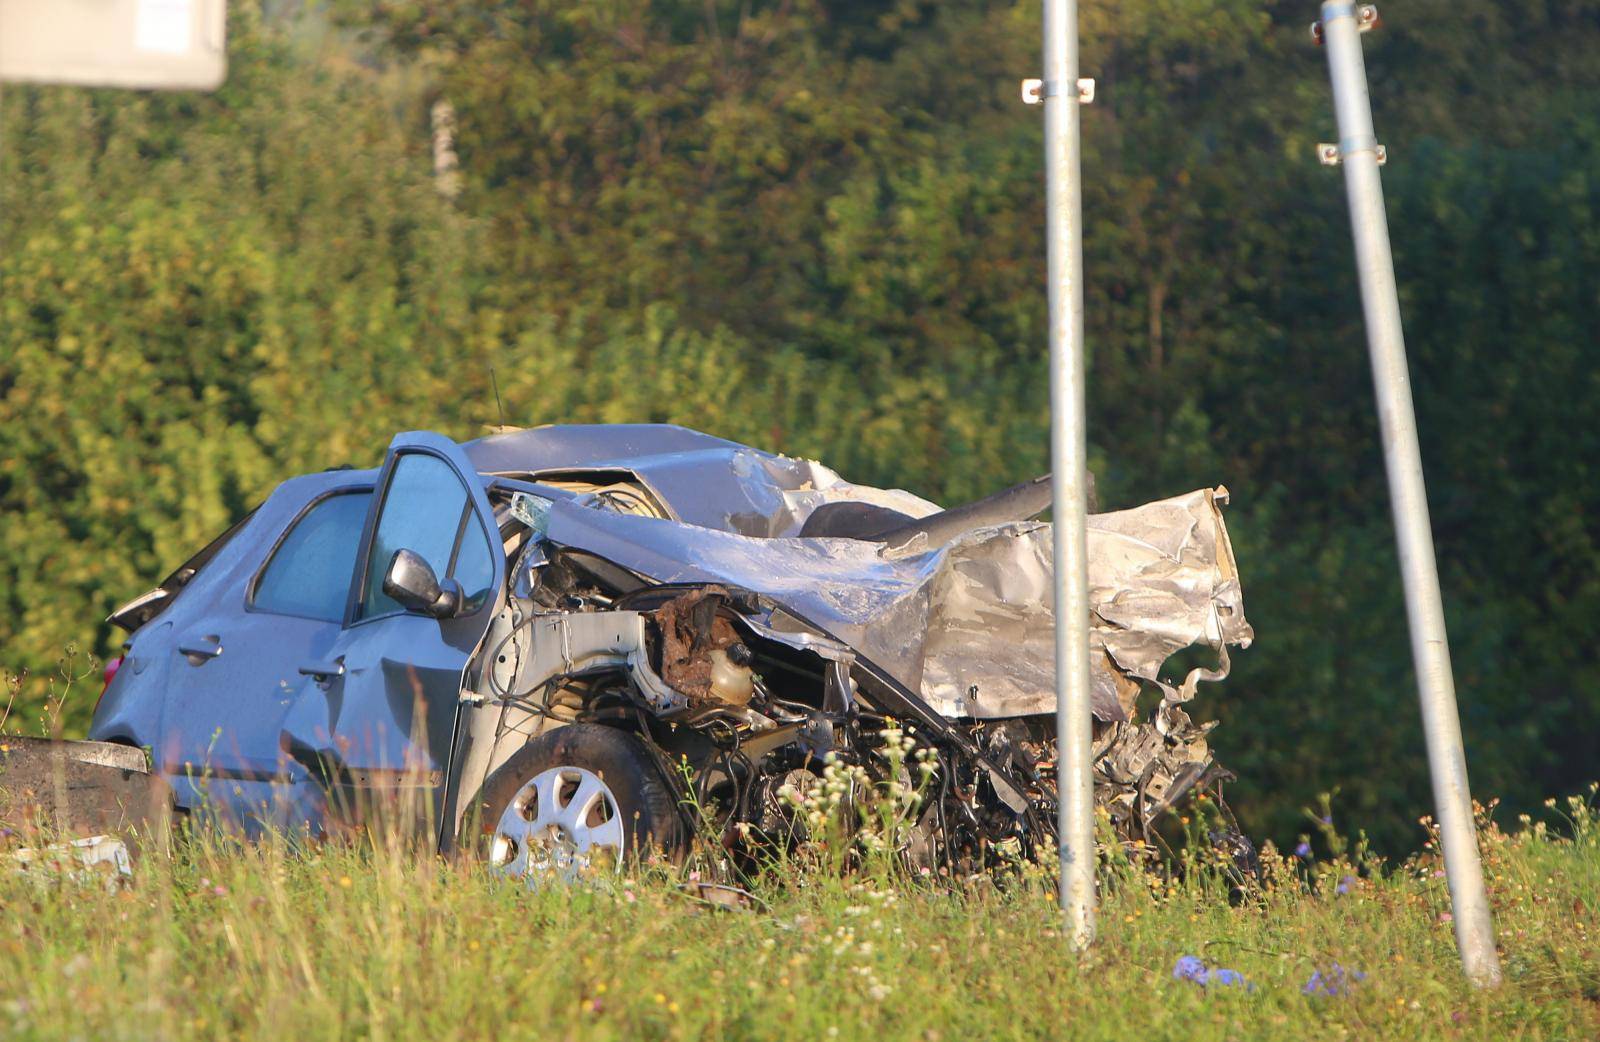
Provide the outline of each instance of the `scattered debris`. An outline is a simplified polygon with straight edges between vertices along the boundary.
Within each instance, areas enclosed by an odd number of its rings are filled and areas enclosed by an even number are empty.
[[[127,844],[121,838],[99,835],[33,848],[22,848],[11,851],[10,856],[22,871],[33,875],[67,879],[82,883],[101,881],[109,888],[116,889],[123,880],[132,875],[132,864]]]
[[[766,910],[766,903],[747,890],[731,885],[692,880],[681,885],[678,890],[701,904],[718,911],[733,911]]]

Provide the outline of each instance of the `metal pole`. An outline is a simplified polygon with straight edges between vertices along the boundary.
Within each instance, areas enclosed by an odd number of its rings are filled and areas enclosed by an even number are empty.
[[[1359,33],[1377,24],[1376,8],[1338,0],[1323,3],[1320,34],[1326,45],[1340,138],[1338,145],[1320,147],[1325,163],[1343,163],[1379,416],[1436,810],[1453,909],[1454,929],[1466,976],[1479,986],[1499,983],[1500,970],[1476,840],[1469,787],[1424,484],[1379,168],[1384,155],[1375,138]]]
[[[1053,477],[1054,601],[1056,608],[1055,647],[1058,754],[1060,897],[1070,943],[1081,951],[1094,940],[1095,866],[1090,700],[1086,523],[1086,454],[1080,142],[1080,99],[1076,0],[1043,0],[1043,87],[1047,197],[1049,333],[1049,379],[1051,402],[1051,462]]]

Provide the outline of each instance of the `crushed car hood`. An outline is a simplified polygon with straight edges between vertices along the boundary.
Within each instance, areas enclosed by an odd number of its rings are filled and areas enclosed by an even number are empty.
[[[556,544],[583,549],[659,582],[716,582],[752,590],[840,640],[948,717],[1001,718],[1055,711],[1051,534],[1047,523],[1019,522],[975,529],[942,546],[925,548],[832,538],[763,537],[708,526],[609,512],[574,500],[551,503],[545,535]],[[1140,678],[1162,686],[1167,704],[1188,699],[1198,681],[1225,677],[1228,645],[1247,646],[1253,635],[1245,618],[1237,569],[1219,507],[1227,501],[1225,489],[1204,489],[1131,509],[1091,516],[1089,523],[1093,705],[1098,720],[1127,720]],[[1197,644],[1218,652],[1220,668],[1192,670],[1180,685],[1161,678],[1161,666],[1173,653]],[[709,470],[732,467],[738,452],[699,461]],[[740,470],[735,486],[760,492],[761,479]],[[701,475],[701,490],[723,478],[729,471]],[[769,504],[791,490],[768,487]]]

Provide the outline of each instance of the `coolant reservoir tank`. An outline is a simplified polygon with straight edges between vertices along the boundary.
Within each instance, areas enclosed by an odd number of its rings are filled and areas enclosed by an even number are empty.
[[[711,694],[716,700],[729,704],[743,706],[749,703],[753,694],[753,672],[749,666],[736,663],[725,648],[712,651],[709,656],[711,667]]]

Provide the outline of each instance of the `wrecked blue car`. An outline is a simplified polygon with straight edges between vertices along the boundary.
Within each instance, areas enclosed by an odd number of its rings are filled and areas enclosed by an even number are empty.
[[[787,458],[672,425],[510,428],[462,445],[430,432],[397,435],[378,470],[333,470],[293,478],[161,583],[110,616],[129,633],[123,657],[94,714],[90,739],[143,748],[180,812],[252,833],[268,828],[327,832],[382,807],[407,806],[439,849],[477,852],[506,874],[679,852],[710,823],[728,849],[805,839],[793,795],[817,784],[827,762],[856,766],[884,781],[886,733],[912,748],[923,794],[899,855],[919,870],[959,872],[982,867],[998,850],[1025,854],[1054,845],[1053,619],[1049,525],[1033,519],[1049,504],[1047,477],[950,510],[906,492],[852,484],[819,463]],[[1227,777],[1184,707],[1200,683],[1226,676],[1230,649],[1250,643],[1237,572],[1221,513],[1226,490],[1202,490],[1089,520],[1097,798],[1124,837],[1147,836],[1164,810]],[[1206,665],[1167,677],[1166,660],[1193,645],[1212,649]]]

